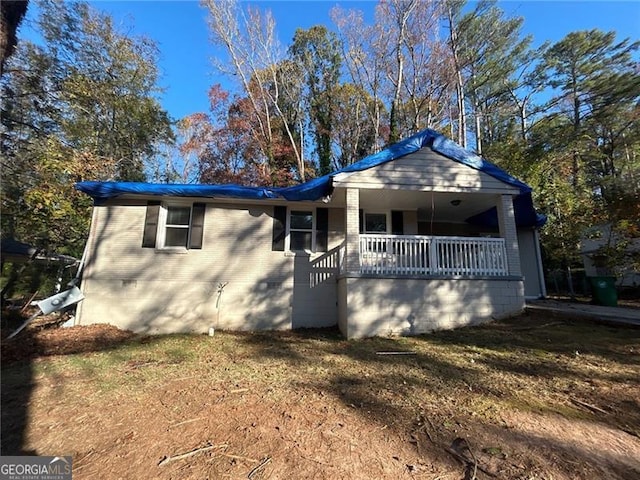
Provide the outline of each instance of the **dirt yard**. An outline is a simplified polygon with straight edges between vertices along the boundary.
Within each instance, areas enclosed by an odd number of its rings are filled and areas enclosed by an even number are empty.
[[[634,479],[640,478],[640,329],[526,316],[504,322],[412,338],[381,338],[346,342],[335,330],[248,334],[216,332],[214,336],[179,336],[141,337],[104,325],[58,329],[29,328],[13,342],[2,342],[2,454],[73,455],[73,479],[413,479]]]

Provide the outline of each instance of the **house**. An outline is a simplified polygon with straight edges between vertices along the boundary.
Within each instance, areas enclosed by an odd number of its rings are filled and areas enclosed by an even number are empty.
[[[640,238],[632,234],[622,235],[613,228],[611,224],[603,224],[593,226],[585,232],[580,241],[580,250],[585,271],[586,277],[615,276],[616,280],[615,284],[619,287],[636,288],[640,285],[640,273],[635,265],[640,257]]]
[[[532,207],[531,188],[432,130],[426,130],[332,174],[296,186],[284,188],[244,187],[232,185],[180,185],[104,182],[81,182],[75,187],[93,197],[95,204],[87,249],[82,289],[86,297],[75,317],[80,324],[107,322],[125,329],[149,333],[206,332],[210,329],[251,330],[338,326],[347,338],[393,334],[415,334],[472,324],[521,312],[526,298],[545,295],[537,234],[545,219]]]

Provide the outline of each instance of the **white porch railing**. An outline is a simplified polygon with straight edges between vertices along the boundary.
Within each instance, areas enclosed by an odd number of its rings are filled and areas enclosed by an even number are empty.
[[[360,236],[360,272],[369,274],[410,275],[463,275],[504,276],[508,275],[505,241],[500,238],[453,237],[406,235],[389,235],[365,234]]]

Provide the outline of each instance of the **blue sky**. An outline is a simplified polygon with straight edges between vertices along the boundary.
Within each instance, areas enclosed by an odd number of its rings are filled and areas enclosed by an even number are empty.
[[[216,53],[209,41],[206,20],[207,12],[194,0],[161,1],[157,0],[117,1],[91,1],[94,7],[112,15],[116,23],[121,25],[122,29],[138,35],[146,35],[157,42],[160,50],[161,85],[166,89],[160,100],[174,120],[196,112],[206,112],[208,108],[207,92],[210,86],[216,83],[226,83],[215,70],[210,59]],[[606,31],[613,30],[617,32],[619,40],[629,37],[633,40],[640,39],[640,1],[553,1],[515,0],[499,2],[499,6],[510,16],[524,16],[523,32],[534,36],[534,46],[547,41],[558,41],[571,31],[598,28]],[[280,40],[284,46],[289,43],[296,28],[308,28],[317,24],[323,24],[330,28],[334,28],[328,13],[335,4],[345,9],[354,8],[371,13],[376,1],[305,1],[276,1],[258,1],[250,2],[263,9],[271,9],[276,22]],[[33,35],[26,24],[20,33],[26,36]],[[36,12],[33,2],[27,17],[32,17]]]

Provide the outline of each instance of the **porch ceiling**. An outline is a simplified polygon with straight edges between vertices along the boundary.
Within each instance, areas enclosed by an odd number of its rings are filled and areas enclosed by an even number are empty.
[[[433,217],[434,221],[455,222],[461,222],[474,215],[496,206],[497,200],[497,195],[474,193],[406,191],[394,190],[360,190],[360,207],[366,210],[417,210],[431,219],[433,209]],[[459,200],[459,205],[453,205],[452,202]]]

